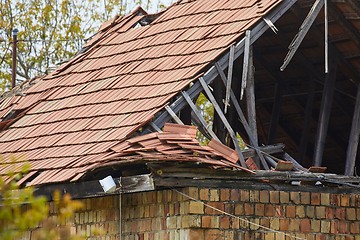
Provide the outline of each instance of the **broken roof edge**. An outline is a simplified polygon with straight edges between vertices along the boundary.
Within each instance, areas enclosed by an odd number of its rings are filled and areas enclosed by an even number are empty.
[[[314,192],[342,194],[360,193],[360,188],[348,186],[345,181],[355,181],[359,182],[360,178],[342,179],[340,176],[333,174],[324,175],[330,183],[323,185],[315,185],[316,177],[306,179],[300,185],[296,184],[291,184],[291,181],[298,181],[299,177],[288,173],[287,180],[279,179],[276,175],[265,178],[263,176],[255,175],[234,174],[227,170],[216,170],[206,169],[206,172],[195,168],[196,173],[188,177],[190,172],[185,170],[171,173],[165,167],[155,172],[130,176],[120,177],[112,177],[120,190],[110,193],[105,193],[100,184],[99,180],[88,180],[80,182],[75,182],[55,183],[37,186],[35,189],[35,196],[45,196],[49,201],[52,200],[52,195],[55,189],[69,193],[75,199],[79,199],[102,196],[117,195],[120,193],[130,193],[150,191],[155,191],[163,189],[168,189],[189,187],[206,188],[214,188],[219,189],[224,188],[229,189],[262,190],[292,191],[301,192]]]

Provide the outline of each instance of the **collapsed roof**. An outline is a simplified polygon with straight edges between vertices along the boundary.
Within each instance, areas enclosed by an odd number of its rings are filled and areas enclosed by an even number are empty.
[[[259,146],[283,141],[291,155],[302,154],[301,163],[308,165],[312,155],[310,146],[316,137],[311,128],[318,126],[317,113],[321,111],[321,94],[324,85],[322,40],[317,38],[318,30],[311,28],[315,35],[307,35],[299,51],[301,60],[295,59],[283,73],[278,71],[287,52],[287,47],[314,1],[300,0],[258,0],[236,1],[182,0],[157,15],[148,15],[140,7],[126,17],[117,17],[104,24],[82,52],[23,92],[24,96],[15,95],[0,101],[0,149],[5,160],[0,169],[0,174],[20,169],[23,161],[31,163],[31,172],[22,178],[19,182],[33,185],[66,181],[75,181],[85,178],[104,163],[117,166],[122,160],[114,149],[130,138],[160,130],[167,121],[183,122],[186,114],[178,114],[195,99],[202,90],[210,100],[212,94],[219,105],[220,112],[216,111],[213,130],[206,127],[197,113],[193,119],[205,136],[216,139],[236,149],[241,167],[246,168],[245,159],[239,148],[235,133],[239,133],[258,154],[257,165],[268,170],[275,161],[262,153]],[[339,141],[349,134],[356,95],[355,83],[359,83],[359,44],[360,39],[354,29],[360,28],[356,18],[358,2],[348,0],[331,3],[330,24],[331,42],[337,57],[341,59],[336,77],[337,86],[335,96],[341,105],[340,109],[348,113],[338,131],[331,134],[339,137]],[[246,108],[244,101],[239,103],[241,76],[244,64],[241,56],[249,45],[253,44],[255,73],[256,115],[258,134],[253,130],[254,119],[246,119],[241,110]],[[329,166],[344,157],[347,143],[324,147],[325,157],[331,158]],[[233,78],[232,87],[234,91],[227,114],[223,114],[225,94],[226,89],[221,81]],[[311,109],[306,108],[306,96],[311,99],[311,94],[315,94]],[[13,163],[9,157],[15,154],[25,159]],[[337,119],[330,121],[330,129],[336,129]],[[317,27],[322,21],[320,15],[313,25]],[[346,29],[341,32],[338,25],[346,24]],[[305,112],[317,112],[305,118]],[[311,89],[311,78],[317,84]],[[333,105],[332,111],[340,110],[338,106]],[[306,123],[308,132],[301,132]],[[342,92],[351,97],[341,98]],[[277,27],[280,31],[277,35],[273,33]],[[245,35],[246,30],[251,30],[251,35]],[[346,133],[339,133],[343,126]],[[211,84],[213,93],[207,86]]]

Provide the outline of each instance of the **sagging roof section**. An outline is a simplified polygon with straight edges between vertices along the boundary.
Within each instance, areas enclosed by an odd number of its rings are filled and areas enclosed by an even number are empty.
[[[181,90],[185,88],[200,74],[209,68],[209,64],[217,58],[250,27],[261,20],[263,16],[278,4],[280,0],[219,1],[198,0],[194,1],[180,1],[169,8],[147,26],[136,28],[130,28],[146,14],[131,13],[128,17],[114,19],[102,27],[98,35],[87,45],[87,49],[24,92],[26,96],[19,99],[13,110],[23,110],[24,115],[0,133],[0,148],[6,160],[13,154],[26,156],[31,165],[32,173],[32,184],[38,184],[71,180],[93,168],[99,161],[109,155],[109,149],[128,137],[152,119],[157,112],[162,109],[167,102]],[[4,162],[0,174],[4,174],[9,169],[16,169],[19,164]]]

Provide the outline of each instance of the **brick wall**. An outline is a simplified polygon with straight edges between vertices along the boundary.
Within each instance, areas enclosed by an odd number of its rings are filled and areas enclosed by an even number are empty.
[[[294,192],[259,190],[229,189],[217,189],[188,187],[178,190],[163,190],[122,195],[121,226],[122,240],[174,240],[201,239],[212,240],[219,239],[223,240],[248,239],[296,239],[289,236],[305,239],[360,239],[360,194],[340,194],[309,192]],[[92,230],[102,228],[104,232],[102,237],[93,237],[88,239],[119,239],[119,221],[120,216],[118,196],[109,196],[81,200],[85,207],[75,214],[75,220],[74,231],[85,233],[89,236],[93,235]],[[242,219],[252,222],[257,225],[250,224]]]
[[[305,239],[360,239],[360,194],[339,194],[308,192],[290,192],[261,190],[219,189],[197,188],[183,188],[180,193],[184,193],[190,197],[203,201],[206,205],[191,199],[172,190],[167,190],[152,192],[123,195],[123,240],[138,239],[204,239],[208,240],[222,239],[226,240],[239,239],[291,239],[285,234]],[[239,218],[245,219],[253,223],[275,230],[276,232],[243,221]],[[213,209],[215,208],[235,216],[230,216]]]

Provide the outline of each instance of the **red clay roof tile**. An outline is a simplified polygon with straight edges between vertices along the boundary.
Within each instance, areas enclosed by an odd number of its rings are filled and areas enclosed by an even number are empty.
[[[26,96],[0,100],[0,119],[4,118],[11,110],[19,110],[25,115],[0,132],[0,149],[5,156],[16,153],[26,155],[30,162],[37,161],[36,168],[43,171],[39,176],[32,180],[31,184],[39,184],[79,178],[81,174],[67,165],[70,158],[74,158],[73,166],[83,165],[83,173],[91,169],[97,162],[101,162],[109,149],[120,151],[126,146],[120,144],[139,129],[164,107],[167,102],[198,76],[237,39],[267,12],[278,4],[282,0],[259,0],[237,1],[213,0],[196,0],[194,1],[180,1],[170,7],[149,25],[135,29],[131,27],[142,18],[138,13],[115,19],[103,26],[93,40],[87,44],[88,50],[78,55],[25,91]],[[175,144],[175,141],[187,141],[194,144],[192,136],[166,133],[158,135],[159,140],[168,140],[167,144]],[[62,171],[55,170],[47,172],[50,159],[58,159]],[[87,163],[88,156],[93,160]],[[142,15],[147,14],[138,9]],[[221,158],[221,154],[213,153]]]

